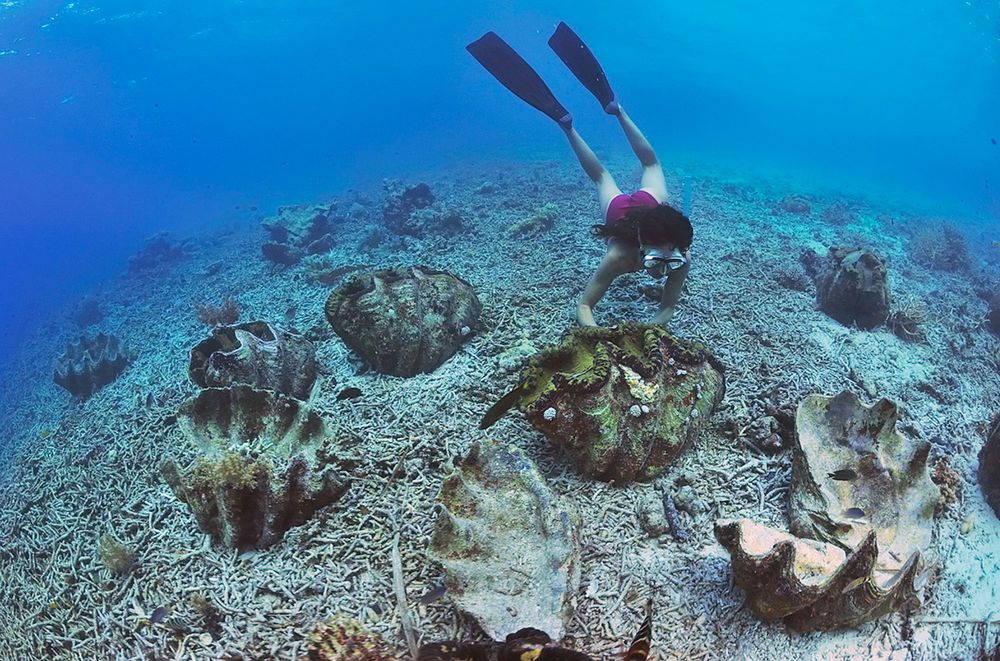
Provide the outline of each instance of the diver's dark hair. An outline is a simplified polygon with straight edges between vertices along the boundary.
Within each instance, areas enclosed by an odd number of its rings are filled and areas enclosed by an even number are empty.
[[[682,213],[668,204],[660,204],[655,207],[642,208],[631,211],[623,217],[610,223],[593,225],[591,230],[594,235],[605,239],[614,238],[635,246],[640,246],[640,235],[644,244],[653,245],[672,244],[682,251],[688,250],[693,240],[693,228],[689,219]]]

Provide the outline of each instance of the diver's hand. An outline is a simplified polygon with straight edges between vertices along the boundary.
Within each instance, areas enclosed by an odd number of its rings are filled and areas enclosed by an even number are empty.
[[[594,327],[598,325],[595,322],[591,308],[585,304],[579,304],[577,307],[577,322],[580,326],[589,327]]]

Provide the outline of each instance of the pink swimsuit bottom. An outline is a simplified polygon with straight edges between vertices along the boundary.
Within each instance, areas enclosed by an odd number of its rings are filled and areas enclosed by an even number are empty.
[[[642,208],[653,208],[658,206],[659,202],[649,193],[643,190],[639,190],[632,194],[619,194],[612,199],[608,207],[605,220],[606,224],[614,222],[624,217],[631,211]]]

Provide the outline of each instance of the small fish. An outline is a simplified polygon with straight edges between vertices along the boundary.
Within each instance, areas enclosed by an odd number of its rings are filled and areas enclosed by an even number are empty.
[[[851,469],[841,469],[828,474],[831,479],[839,481],[850,481],[857,478],[857,473]]]
[[[848,518],[857,519],[862,519],[865,517],[865,513],[863,509],[855,507],[845,509],[845,514]]]
[[[995,146],[998,144],[996,138],[991,138],[991,143]]]
[[[349,399],[353,399],[362,396],[362,391],[355,387],[348,387],[341,391],[336,397],[336,401],[341,401]]]
[[[150,616],[149,619],[150,624],[156,624],[164,620],[168,613],[167,607],[161,606],[155,609]]]
[[[996,248],[1000,248],[1000,240],[996,241],[994,241],[992,242],[992,246]]]
[[[853,580],[846,585],[842,590],[842,594],[845,594],[859,587],[867,580],[868,576],[863,576]]]
[[[250,211],[257,211],[258,209],[259,208],[255,205],[252,205],[249,207]]]
[[[417,599],[418,602],[426,605],[434,602],[442,598],[447,592],[447,588],[443,583],[430,590],[425,594]]]
[[[297,307],[293,305],[288,308],[285,312],[285,321],[290,324],[295,318],[297,314]]]

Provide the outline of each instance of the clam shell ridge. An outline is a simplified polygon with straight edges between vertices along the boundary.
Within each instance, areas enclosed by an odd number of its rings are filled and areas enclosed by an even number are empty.
[[[716,521],[715,537],[731,554],[733,575],[736,582],[747,594],[749,607],[758,617],[769,620],[782,619],[790,628],[800,631],[827,630],[855,626],[916,602],[917,583],[922,563],[920,553],[912,554],[897,572],[890,575],[875,573],[875,563],[879,553],[875,531],[870,531],[859,546],[849,553],[833,544],[805,539],[745,519]]]

